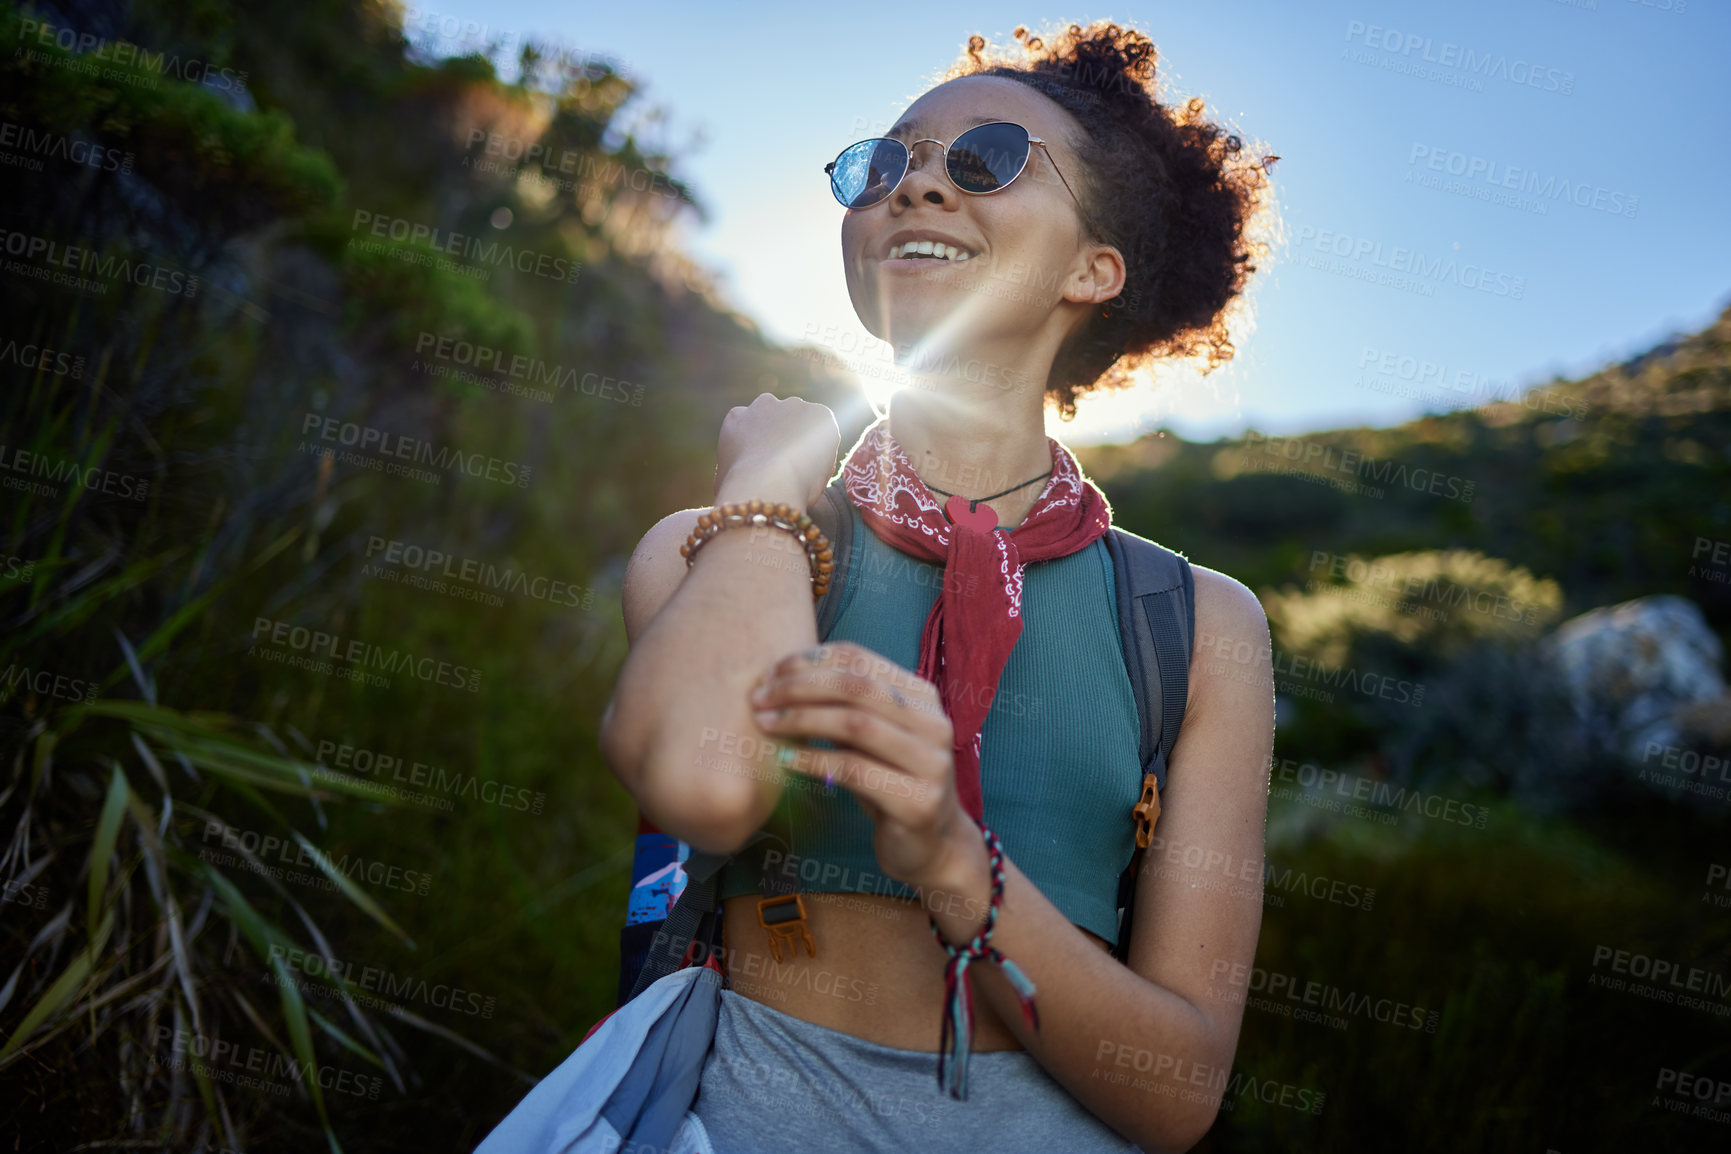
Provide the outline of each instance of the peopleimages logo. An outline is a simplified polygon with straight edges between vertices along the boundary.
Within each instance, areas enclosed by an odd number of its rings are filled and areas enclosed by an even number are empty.
[[[1446,576],[1398,573],[1393,567],[1377,560],[1366,561],[1356,556],[1313,550],[1308,572],[1315,574],[1319,568],[1335,580],[1308,578],[1305,590],[1358,600],[1433,620],[1443,621],[1450,615],[1435,607],[1423,612],[1418,606],[1426,601],[1452,609],[1464,608],[1493,618],[1530,626],[1540,624],[1543,606],[1496,592],[1459,583]],[[1393,595],[1390,599],[1377,597],[1371,590],[1379,589]]]
[[[1381,241],[1301,224],[1295,231],[1293,247],[1302,251],[1307,245],[1323,255],[1341,258],[1359,269],[1328,267],[1324,269],[1359,279],[1376,280],[1371,269],[1382,270],[1400,283],[1395,287],[1414,286],[1426,290],[1419,295],[1434,295],[1434,282],[1449,282],[1463,288],[1515,300],[1523,300],[1526,278],[1487,268],[1471,262],[1462,263],[1451,257],[1430,257],[1417,250],[1396,245],[1386,252]],[[1320,257],[1304,257],[1307,267],[1324,268]],[[1372,268],[1362,268],[1366,261]]]
[[[1462,400],[1488,403],[1507,402],[1546,412],[1584,418],[1589,408],[1583,399],[1558,395],[1552,389],[1525,389],[1511,381],[1494,379],[1470,369],[1451,371],[1443,363],[1366,345],[1362,348],[1358,364],[1361,386],[1382,392],[1396,391],[1389,387],[1378,387],[1373,376],[1371,384],[1365,384],[1364,370],[1369,369],[1376,376],[1395,379],[1412,387],[1400,394],[1411,397],[1426,389],[1459,394]]]
[[[1500,80],[1562,95],[1572,95],[1575,73],[1498,52],[1481,51],[1450,41],[1437,42],[1433,37],[1351,20],[1346,29],[1346,40],[1403,60],[1413,60],[1478,80]],[[1360,63],[1379,63],[1373,59],[1361,59]]]
[[[248,1046],[166,1026],[155,1027],[156,1048],[170,1050],[171,1057],[165,1061],[152,1054],[151,1063],[177,1072],[185,1070],[240,1088],[260,1089],[281,1097],[288,1093],[290,1084],[303,1087],[312,1082],[324,1090],[378,1100],[383,1078],[290,1058],[286,1054],[256,1046]]]
[[[375,859],[345,853],[338,858],[304,840],[236,828],[216,819],[206,821],[202,839],[207,844],[218,839],[223,848],[241,852],[245,857],[263,859],[275,858],[286,866],[315,868],[379,887],[426,896],[432,879],[431,873],[407,869]],[[259,862],[271,876],[282,876],[282,872],[269,865],[267,859]]]
[[[520,272],[567,283],[575,283],[581,271],[582,263],[467,234],[453,232],[418,222],[373,213],[358,208],[354,213],[351,229],[358,232],[364,229],[373,237],[428,247],[438,253],[460,256],[479,265],[511,267]]]
[[[465,452],[450,446],[435,446],[432,442],[389,432],[372,426],[325,417],[315,412],[306,412],[301,427],[302,436],[311,433],[318,440],[353,448],[382,457],[411,461],[442,470],[456,469],[467,475],[527,488],[532,466],[499,459],[477,452]],[[347,462],[373,468],[380,462],[348,452],[342,456]],[[316,443],[310,447],[314,451],[327,454],[333,450],[321,449]],[[302,441],[300,450],[308,451],[307,441]],[[426,474],[436,479],[439,474]]]
[[[1213,962],[1209,979],[1218,985],[1223,977],[1227,985],[1289,1003],[1320,1007],[1320,1011],[1364,1018],[1395,1027],[1435,1034],[1440,1023],[1440,1011],[1388,997],[1374,998],[1362,992],[1351,991],[1318,980],[1304,980],[1298,976],[1221,960]],[[1243,1000],[1243,995],[1227,994],[1228,1000]]]
[[[76,679],[45,669],[35,669],[12,662],[0,674],[0,682],[5,688],[4,699],[9,699],[21,683],[28,690],[41,696],[52,697],[73,702],[89,702],[97,699],[99,684]]]
[[[0,472],[42,478],[41,482],[25,481],[9,476],[0,479],[6,488],[22,489],[45,496],[59,496],[61,483],[70,482],[89,491],[140,501],[146,500],[150,490],[148,479],[115,472],[95,465],[83,466],[73,461],[0,444]]]
[[[268,947],[271,960],[298,971],[309,978],[330,983],[332,992],[370,1006],[388,1010],[394,1008],[386,999],[417,1002],[437,1008],[492,1019],[497,998],[442,983],[433,984],[411,975],[399,975],[380,967],[365,965],[273,943]],[[281,984],[283,974],[275,973],[265,978]],[[381,996],[376,998],[354,993],[356,989]],[[298,988],[306,989],[299,981],[293,981]]]
[[[424,587],[384,568],[387,564],[408,570],[413,578],[432,577],[431,590],[437,592],[463,588],[466,598],[496,607],[504,603],[495,593],[502,591],[523,598],[588,610],[593,606],[594,590],[574,583],[530,575],[511,566],[499,567],[487,562],[372,534],[364,553],[369,562],[362,570],[364,576],[385,576],[400,583]]]
[[[1575,206],[1634,219],[1639,205],[1639,197],[1597,185],[1539,172],[1533,169],[1505,164],[1494,159],[1416,142],[1411,146],[1407,182],[1413,182],[1413,168],[1423,160],[1426,169],[1462,178],[1469,183],[1481,181],[1495,190],[1509,189],[1536,197],[1536,211],[1544,215],[1548,210],[1547,202],[1565,201]]]
[[[590,188],[626,187],[633,191],[681,199],[680,191],[666,171],[645,166],[629,168],[610,154],[588,150],[562,149],[557,152],[538,141],[506,136],[481,128],[471,130],[469,141],[471,153],[479,152],[488,160],[466,155],[463,166],[500,175],[518,175],[520,165],[531,170],[521,174],[532,179],[537,174],[544,178],[556,171],[574,178],[569,181],[557,181],[560,185],[572,190],[580,183]]]
[[[90,33],[81,33],[34,19],[20,19],[21,42],[32,40],[45,47],[54,47],[78,59],[65,62],[54,60],[46,54],[20,47],[19,55],[48,64],[78,64],[81,71],[99,71],[105,79],[133,80],[117,70],[94,68],[94,62],[112,64],[207,87],[217,91],[238,93],[246,89],[247,73],[215,65],[195,57],[183,59],[177,54],[154,52],[125,40],[111,41]]]
[[[1259,449],[1261,456],[1288,460],[1305,472],[1332,471],[1375,482],[1381,486],[1396,487],[1471,503],[1477,484],[1472,480],[1395,460],[1365,457],[1360,450],[1343,448],[1326,442],[1283,436],[1270,437],[1252,430],[1245,434],[1245,457],[1252,460]]]
[[[197,276],[150,261],[102,254],[87,246],[72,245],[45,237],[13,230],[0,229],[0,253],[22,259],[7,262],[6,271],[103,295],[109,286],[86,280],[82,274],[89,274],[107,281],[123,280],[129,284],[191,299],[197,295],[200,282]]]
[[[453,807],[451,797],[474,800],[536,815],[542,814],[545,798],[544,793],[472,775],[388,753],[322,738],[317,744],[315,759],[321,766],[332,766],[343,771],[346,778],[364,777],[399,798],[449,812]],[[401,783],[447,796],[441,797],[411,792],[391,783]]]
[[[644,393],[643,385],[592,372],[578,373],[575,369],[485,345],[422,331],[417,338],[415,350],[418,355],[487,374],[503,374],[526,387],[506,390],[540,400],[552,400],[549,389],[533,389],[526,386],[545,386],[560,390],[566,389],[607,400],[641,406]],[[419,357],[413,367],[423,367]]]
[[[1488,807],[1342,771],[1321,767],[1316,764],[1270,755],[1270,798],[1300,801],[1349,816],[1364,817],[1389,825],[1396,824],[1404,812],[1478,829],[1485,829],[1490,811]],[[1379,814],[1352,803],[1360,803],[1383,808]]]
[[[35,370],[53,376],[69,376],[75,380],[82,380],[85,363],[85,357],[46,346],[31,344],[21,344],[15,340],[8,340],[0,346],[0,364],[11,363],[25,369]]]
[[[1717,1017],[1731,1017],[1731,979],[1725,974],[1678,962],[1601,944],[1595,945],[1592,960],[1593,972],[1586,985],[1609,990],[1627,992],[1646,999],[1704,1012]],[[1598,972],[1607,963],[1611,976]]]
[[[6,162],[35,171],[41,171],[41,161],[27,162],[30,156],[44,157],[114,172],[131,173],[133,165],[133,154],[45,130],[38,130],[7,121],[0,121],[0,148],[21,150],[24,156],[14,158],[9,154],[0,154],[8,158]]]
[[[379,669],[386,673],[404,672],[423,682],[479,692],[480,671],[427,657],[419,657],[404,651],[385,648],[358,638],[343,639],[340,635],[258,616],[251,632],[252,645],[247,652],[251,657],[264,649],[264,642],[288,648],[295,655],[308,655],[302,661],[291,664],[312,666],[315,672],[331,672],[338,664],[347,670]]]

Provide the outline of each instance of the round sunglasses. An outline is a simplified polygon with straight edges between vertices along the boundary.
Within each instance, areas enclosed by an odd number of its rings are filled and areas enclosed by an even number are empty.
[[[825,167],[835,198],[847,209],[863,209],[881,202],[894,192],[908,172],[912,149],[921,143],[936,143],[944,152],[944,170],[956,189],[974,195],[986,195],[1004,190],[1027,168],[1033,145],[1041,147],[1086,221],[1087,213],[1059,169],[1045,141],[1032,136],[1024,126],[1009,122],[991,122],[965,130],[949,145],[929,137],[907,144],[890,137],[873,138],[850,145]]]

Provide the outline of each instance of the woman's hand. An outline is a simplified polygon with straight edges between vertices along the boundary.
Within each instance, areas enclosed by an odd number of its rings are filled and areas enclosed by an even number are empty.
[[[784,501],[806,510],[816,501],[835,471],[841,432],[829,407],[797,398],[778,398],[768,392],[759,395],[749,406],[731,408],[723,422],[719,439],[715,494],[716,503],[759,498],[770,501]]]
[[[823,738],[836,743],[838,750],[806,750],[786,768],[808,776],[834,780],[850,790],[875,825],[874,847],[880,867],[891,877],[921,889],[943,888],[972,856],[979,856],[980,833],[960,804],[955,787],[952,724],[943,711],[936,686],[871,651],[851,642],[836,642],[787,657],[769,669],[751,697],[760,728],[776,738],[791,740]]]

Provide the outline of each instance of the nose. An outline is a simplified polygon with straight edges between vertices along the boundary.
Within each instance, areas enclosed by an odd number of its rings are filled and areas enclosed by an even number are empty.
[[[912,142],[908,147],[909,153],[908,171],[897,188],[893,200],[897,209],[910,208],[916,200],[939,206],[947,206],[956,192],[944,172],[945,146],[936,139],[927,138]],[[918,146],[927,143],[937,146],[935,150],[927,150],[923,160]]]

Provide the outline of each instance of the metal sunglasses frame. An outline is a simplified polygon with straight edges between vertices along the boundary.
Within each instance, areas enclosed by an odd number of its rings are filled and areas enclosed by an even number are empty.
[[[949,181],[958,191],[968,195],[985,196],[1003,191],[1011,186],[1027,169],[1033,145],[1041,148],[1083,217],[1093,228],[1091,219],[1057,164],[1046,141],[1031,134],[1023,125],[1008,121],[994,121],[968,127],[947,145],[937,138],[922,138],[906,143],[891,137],[867,138],[849,145],[824,167],[824,172],[831,177],[832,196],[836,193],[832,172],[843,155],[862,144],[888,140],[902,146],[906,155],[902,172],[881,198],[864,208],[873,207],[890,198],[911,170],[914,149],[921,143],[934,143],[939,145],[943,158],[942,170]],[[968,133],[999,124],[1006,124],[1020,129],[1027,137],[1030,148],[1016,174],[996,188],[978,192],[963,188],[949,171],[947,161],[950,147]],[[843,202],[843,206],[854,212],[854,207]]]

